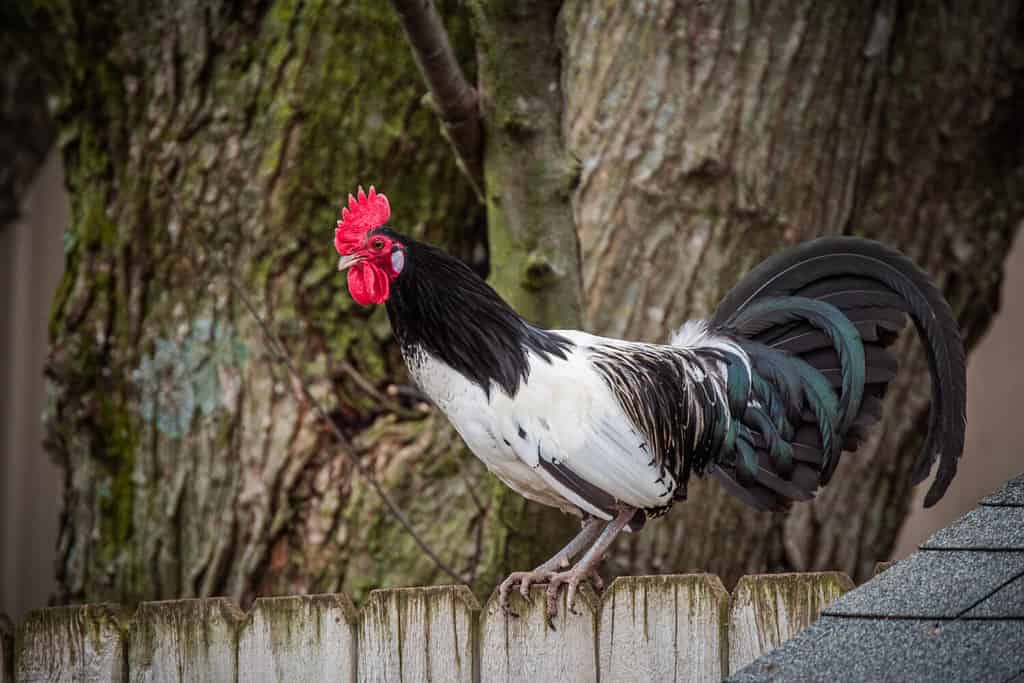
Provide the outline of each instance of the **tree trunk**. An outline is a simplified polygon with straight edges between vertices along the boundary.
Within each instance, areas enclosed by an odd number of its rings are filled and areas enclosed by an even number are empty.
[[[140,600],[182,596],[227,595],[244,601],[267,594],[341,590],[360,595],[377,586],[449,580],[427,561],[364,483],[285,372],[268,353],[259,329],[230,289],[219,259],[244,284],[317,394],[352,438],[358,453],[448,562],[486,591],[508,567],[535,563],[572,527],[560,518],[547,538],[531,533],[542,511],[500,487],[466,451],[445,421],[393,387],[405,383],[404,365],[391,340],[385,312],[354,305],[334,268],[333,227],[343,195],[362,182],[387,189],[399,228],[427,237],[485,268],[482,209],[459,172],[413,77],[415,69],[389,8],[376,3],[159,3],[141,12],[113,3],[70,4],[31,19],[51,28],[61,90],[58,113],[74,206],[66,273],[53,311],[48,445],[67,471],[60,552],[61,600]],[[466,23],[457,19],[451,28],[461,55],[473,58]]]
[[[774,250],[823,234],[855,234],[879,239],[906,252],[932,275],[954,307],[970,347],[980,337],[998,306],[1002,264],[1022,216],[1024,172],[1020,120],[1024,98],[1024,40],[1020,3],[877,2],[691,3],[603,3],[569,0],[564,9],[568,141],[584,170],[574,204],[583,257],[587,313],[596,333],[659,341],[688,318],[706,316],[741,275]],[[694,570],[716,572],[730,585],[747,571],[839,569],[861,579],[869,576],[876,561],[888,558],[911,501],[909,474],[925,423],[929,390],[923,353],[910,334],[899,351],[905,367],[887,396],[885,428],[855,455],[845,455],[831,484],[810,505],[797,505],[791,514],[768,514],[746,509],[710,480],[691,486],[689,499],[664,519],[619,544],[612,574]]]
[[[258,329],[229,287],[219,259],[246,286],[306,378],[428,542],[485,594],[506,570],[532,566],[570,533],[571,519],[527,503],[495,481],[465,450],[447,423],[403,388],[405,374],[383,311],[356,307],[334,269],[330,239],[339,201],[354,185],[375,183],[390,195],[397,228],[440,242],[481,269],[488,267],[483,213],[439,133],[394,17],[384,3],[166,1],[130,10],[115,2],[42,3],[33,17],[60,88],[57,113],[73,205],[66,273],[53,310],[48,444],[67,472],[60,560],[61,600],[135,600],[216,594],[234,597],[344,589],[358,596],[377,586],[446,581],[374,497],[266,346]],[[837,3],[565,3],[474,1],[475,42],[454,2],[441,7],[464,66],[478,50],[485,125],[489,262],[497,287],[540,323],[573,324],[582,316],[594,332],[659,340],[688,316],[706,314],[741,273],[772,250],[822,232],[854,232],[883,238],[923,263],[944,287],[973,341],[995,310],[1002,260],[1020,215],[1021,147],[1013,117],[1020,113],[1022,48],[1017,8],[993,2],[967,9],[881,1],[875,9]],[[746,512],[713,486],[693,486],[689,502],[619,545],[613,572],[712,570],[730,581],[744,571],[788,567],[861,572],[890,549],[909,502],[907,471],[926,395],[920,354],[907,344],[908,375],[892,391],[884,437],[844,463],[821,500],[786,517]]]

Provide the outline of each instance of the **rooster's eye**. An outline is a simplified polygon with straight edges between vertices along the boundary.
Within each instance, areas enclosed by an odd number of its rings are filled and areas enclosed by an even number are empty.
[[[380,238],[377,238],[372,241],[372,247],[377,250],[383,249],[384,245],[384,240]]]

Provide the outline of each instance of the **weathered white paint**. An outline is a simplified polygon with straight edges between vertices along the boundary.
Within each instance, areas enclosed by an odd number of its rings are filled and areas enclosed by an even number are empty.
[[[120,609],[117,605],[98,604],[73,607],[65,607],[37,610],[29,613],[19,629],[16,659],[15,680],[28,683],[37,681],[91,683],[122,681],[125,674],[124,667],[125,641]]]
[[[502,612],[497,603],[497,595],[492,595],[484,610],[481,638],[481,680],[489,683],[516,682],[539,683],[543,681],[572,682],[591,682],[597,680],[597,597],[588,589],[583,587],[577,595],[574,614],[566,608],[564,590],[561,596],[558,614],[554,620],[554,630],[546,624],[545,589],[538,587],[531,590],[529,604],[514,592],[509,605],[515,616]]]
[[[530,603],[513,593],[510,616],[499,609],[493,595],[482,612],[468,587],[454,586],[373,591],[360,612],[344,594],[258,599],[247,618],[233,602],[222,598],[143,603],[131,618],[114,605],[92,605],[41,610],[30,613],[19,628],[13,667],[16,681],[129,681],[141,683],[192,681],[339,681],[429,681],[540,682],[607,681],[717,681],[788,639],[817,618],[824,606],[854,586],[847,576],[836,573],[745,576],[731,597],[713,575],[625,577],[616,580],[600,599],[588,588],[581,589],[573,613],[566,609],[564,593],[552,628],[546,622],[545,588],[533,588]],[[12,645],[0,614],[0,683],[12,683],[2,663]]]
[[[359,653],[358,680],[362,682],[461,681],[470,682],[474,680],[474,673],[479,604],[466,586],[431,587],[373,591],[362,611],[359,622]]]
[[[238,647],[238,680],[247,682],[318,683],[322,681],[349,683],[356,681],[356,632],[358,615],[350,599],[344,594],[264,598],[257,600],[239,634]]]
[[[182,681],[236,681],[237,629],[244,616],[235,603],[223,598],[142,603],[137,610],[130,638],[130,680],[134,683],[178,683]]]
[[[855,586],[848,576],[838,572],[756,575],[742,577],[733,593],[729,627],[729,672],[736,671],[763,654],[777,647],[815,621],[826,606]]]
[[[726,632],[729,614],[729,595],[718,576],[705,574],[628,577],[617,578],[603,596],[599,624],[599,653],[600,679],[606,681],[720,681],[726,674],[726,655],[728,647]]]

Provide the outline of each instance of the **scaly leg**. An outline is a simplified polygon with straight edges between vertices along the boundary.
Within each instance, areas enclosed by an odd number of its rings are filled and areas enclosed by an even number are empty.
[[[529,589],[532,583],[543,583],[553,576],[555,571],[567,565],[580,552],[591,545],[608,523],[594,518],[587,518],[583,523],[581,531],[563,548],[551,558],[530,572],[513,572],[501,583],[499,591],[499,604],[504,611],[508,611],[508,599],[510,591],[515,585],[519,583],[519,592],[525,599],[529,600]]]
[[[605,552],[618,535],[632,519],[636,512],[635,508],[623,507],[615,518],[607,524],[597,540],[572,569],[551,574],[547,580],[547,613],[549,625],[557,613],[557,600],[559,588],[564,584],[568,586],[567,599],[567,607],[572,611],[577,589],[581,582],[596,575],[595,571]]]

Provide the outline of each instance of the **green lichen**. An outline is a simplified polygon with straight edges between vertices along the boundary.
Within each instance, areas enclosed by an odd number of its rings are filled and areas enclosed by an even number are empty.
[[[229,289],[211,254],[222,255],[303,374],[316,380],[330,412],[363,449],[359,452],[432,545],[461,571],[476,571],[475,589],[486,594],[506,570],[535,564],[575,526],[557,512],[541,513],[490,478],[451,432],[403,398],[395,415],[379,399],[391,383],[408,383],[384,310],[355,306],[334,266],[333,229],[340,203],[357,185],[375,184],[391,198],[395,229],[442,245],[483,271],[487,262],[484,210],[463,178],[428,106],[393,11],[386,3],[272,2],[263,16],[203,15],[200,22],[207,45],[189,49],[197,19],[191,4],[180,4],[180,53],[168,62],[160,49],[137,49],[140,44],[158,45],[167,28],[158,11],[101,4],[83,14],[63,2],[39,3],[39,11],[55,17],[62,44],[52,56],[66,67],[58,111],[72,203],[66,270],[51,316],[53,404],[47,430],[57,458],[74,470],[67,498],[69,525],[62,580],[77,600],[115,599],[125,602],[209,591],[249,596],[256,590],[348,589],[359,596],[378,586],[450,580],[439,573],[375,496],[354,474],[324,494],[314,484],[337,455],[319,420],[307,420],[284,443],[264,440],[266,419],[280,425],[295,417],[299,402],[249,314]],[[298,465],[278,482],[259,482],[284,489],[239,505],[243,454],[248,475],[271,477],[259,446]],[[474,73],[474,45],[458,3],[442,2],[456,51],[469,73]],[[235,557],[216,558],[209,519],[228,536],[263,514],[269,538],[251,539],[239,532]],[[218,357],[220,333],[253,351],[248,361]],[[242,368],[238,402],[224,400],[223,375]],[[267,548],[282,540],[289,545],[285,566],[269,561]],[[312,520],[328,537],[320,548],[303,535]],[[545,525],[542,539],[532,530],[542,514],[565,522]],[[491,265],[519,257],[497,245]],[[160,406],[178,396],[169,417]],[[173,82],[173,95],[157,86]]]
[[[485,172],[489,240],[492,252],[490,282],[517,311],[532,322],[550,327],[580,327],[582,314],[582,299],[576,233],[568,197],[578,178],[578,166],[565,150],[562,134],[559,58],[555,30],[557,5],[538,3],[529,7],[503,2],[470,2],[480,57],[480,83],[487,95],[482,105],[486,129]]]
[[[102,517],[108,526],[106,532],[115,544],[127,542],[131,538],[134,495],[134,486],[132,478],[139,438],[136,422],[121,401],[106,396],[100,402],[98,431],[106,437],[102,450],[102,462],[110,479],[109,497],[100,499],[101,509],[104,513]]]
[[[207,317],[201,317],[194,321],[190,333],[180,340],[173,338],[160,338],[156,340],[154,354],[143,356],[138,367],[131,374],[140,397],[139,410],[143,419],[154,423],[159,431],[172,438],[180,438],[190,429],[194,418],[209,419],[221,410],[231,410],[234,406],[234,391],[225,386],[225,382],[237,382],[237,376],[245,367],[248,357],[248,347],[229,323],[218,323]]]

